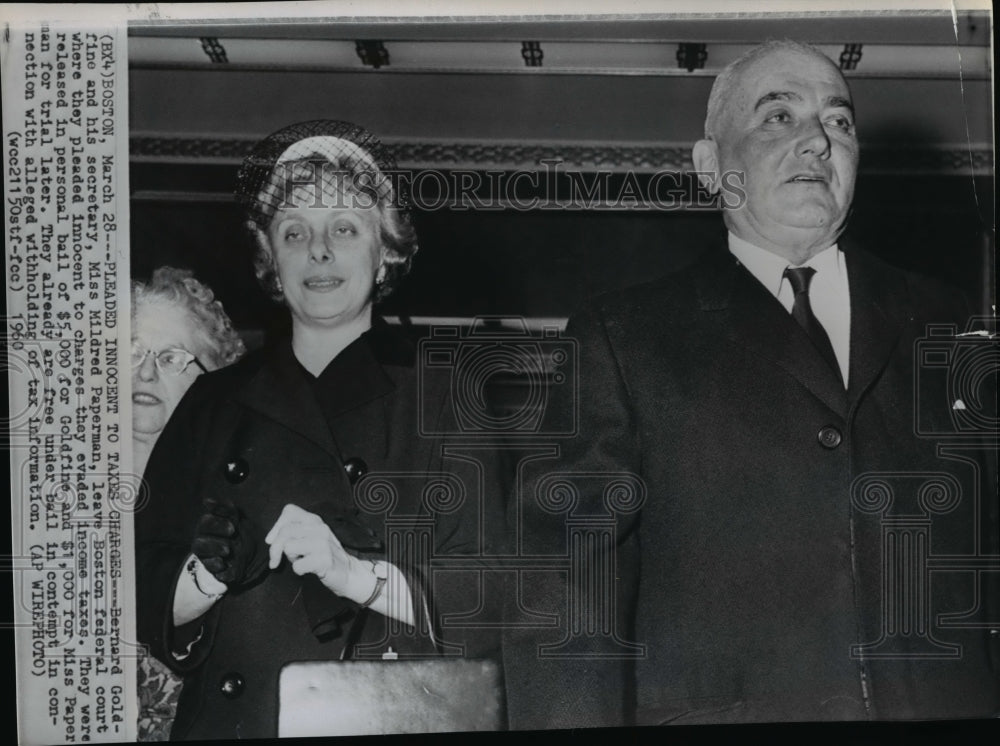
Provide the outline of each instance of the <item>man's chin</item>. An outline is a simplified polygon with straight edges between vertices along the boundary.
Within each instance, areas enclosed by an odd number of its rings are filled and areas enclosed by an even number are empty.
[[[778,232],[786,232],[793,235],[798,234],[819,237],[825,234],[829,234],[832,240],[836,238],[844,224],[846,216],[835,211],[812,205],[806,205],[790,211],[774,224]]]
[[[813,196],[804,195],[799,199],[787,203],[785,207],[774,210],[776,218],[776,223],[799,229],[823,229],[842,224],[846,215],[837,204],[832,201],[828,193]]]
[[[790,249],[812,247],[823,244],[832,245],[841,232],[844,222],[844,216],[815,206],[801,206],[785,211],[776,219],[772,219],[768,216],[759,220],[754,216],[734,216],[726,222],[729,229],[738,236],[762,248],[768,248],[768,244],[785,247]],[[737,217],[747,217],[749,220],[741,220]]]

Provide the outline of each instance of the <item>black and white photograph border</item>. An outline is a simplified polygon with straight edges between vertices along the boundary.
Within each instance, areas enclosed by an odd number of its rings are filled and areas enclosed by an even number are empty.
[[[534,710],[512,727],[574,737],[573,728],[614,727],[608,734],[660,737],[651,722],[675,722],[680,741],[782,736],[877,743],[965,737],[996,722],[937,710],[878,716],[879,660],[903,674],[969,655],[968,640],[998,629],[995,389],[1000,359],[995,338],[994,17],[988,3],[629,3],[612,13],[594,3],[329,2],[118,6],[117,23],[127,23],[128,276],[134,281],[131,371],[121,355],[122,428],[135,442],[135,501],[157,501],[149,489],[174,477],[225,489],[254,482],[353,495],[355,513],[330,517],[316,498],[289,499],[332,530],[363,571],[361,591],[344,592],[344,609],[328,609],[304,581],[301,588],[310,642],[319,639],[316,613],[354,661],[286,666],[281,673],[282,735],[501,730],[511,709],[533,701]],[[745,541],[744,555],[776,567],[774,541],[799,515],[788,494],[763,499],[777,478],[806,483],[825,468],[790,477],[766,461],[780,443],[795,444],[791,426],[773,435],[774,445],[745,450],[777,418],[749,402],[754,395],[776,408],[793,405],[772,393],[796,380],[746,380],[764,367],[751,354],[716,356],[717,346],[746,344],[743,332],[710,323],[691,335],[682,331],[697,269],[722,237],[724,213],[753,201],[752,182],[691,154],[706,137],[706,108],[718,73],[766,40],[793,40],[811,45],[829,60],[847,85],[860,153],[846,227],[838,245],[850,252],[861,243],[887,283],[899,277],[934,278],[967,302],[962,315],[907,278],[928,305],[892,329],[909,345],[873,374],[867,388],[897,410],[890,422],[863,421],[865,437],[896,438],[903,428],[929,462],[906,452],[897,463],[887,442],[862,445],[828,387],[808,392],[831,412],[789,456],[816,461],[862,447],[844,484],[815,486],[815,499],[836,495],[850,532],[836,531],[830,542],[875,547],[874,572],[826,601],[857,595],[878,609],[875,619],[859,620],[843,663],[861,671],[861,719],[848,705],[799,715],[780,706],[763,715],[746,702],[693,714],[646,699],[635,667],[691,660],[685,651],[661,651],[698,640],[651,640],[649,618],[636,622],[637,603],[647,614],[687,613],[680,606],[639,601],[637,566],[665,568],[647,556],[651,532],[701,519],[704,537],[670,535],[690,556],[678,581],[653,582],[655,592],[703,587],[698,612],[734,622],[725,600],[710,590]],[[361,126],[380,181],[316,151],[308,170],[280,179],[280,209],[367,197],[402,214],[416,238],[390,296],[374,272],[378,340],[327,392],[294,345],[302,338],[295,303],[258,261],[274,239],[263,222],[255,233],[236,183],[262,139],[293,123],[335,120]],[[295,421],[300,438],[263,453],[281,408],[296,399],[234,413],[215,401],[258,376],[262,354],[289,339],[309,376],[327,434]],[[247,620],[262,607],[238,603],[262,580],[208,552],[180,573],[207,597],[236,587],[240,645],[225,643],[229,662],[208,661],[198,697],[238,703],[262,668],[230,661],[277,633]],[[141,434],[136,415],[158,397],[154,383],[172,363],[156,349],[165,307],[187,307],[195,348],[178,377],[233,365],[178,395],[180,418],[166,434],[191,469],[172,466]],[[451,720],[431,708],[404,705],[398,689],[339,729],[328,711],[314,727],[303,704],[379,689],[379,659],[391,643],[419,682],[453,680]],[[665,468],[706,469],[705,485],[731,484],[707,471],[731,473],[741,461],[751,515],[722,515],[734,497],[704,508],[677,475],[678,507],[655,512],[647,508],[671,499]],[[673,431],[683,444],[654,468],[642,446],[625,445],[620,433]],[[166,735],[180,680],[142,656],[144,679],[165,687],[167,723],[146,722],[146,740]],[[206,510],[224,533],[252,535],[241,510],[221,501]],[[681,687],[692,700],[714,685],[722,662],[699,674],[680,674]],[[188,738],[268,736],[187,719]],[[647,377],[643,370],[700,355],[719,366]],[[223,634],[226,612],[208,611],[202,629],[190,629],[188,655],[204,635]],[[225,431],[224,442],[182,443],[176,432],[203,426]],[[778,598],[775,586],[809,578],[803,567],[788,577],[760,579],[759,599]],[[603,699],[583,690],[616,688],[634,709],[603,711]],[[806,638],[789,628],[785,645],[732,635],[783,656]],[[648,326],[655,306],[673,314],[659,348]],[[701,379],[717,376],[719,411],[680,411],[710,403]],[[339,393],[379,401],[378,425]],[[5,352],[10,387],[32,363]],[[26,549],[15,525],[10,569],[23,568]],[[722,541],[715,568],[695,543]],[[303,661],[299,647],[276,652],[282,664]],[[823,527],[802,525],[801,542],[812,541]],[[256,529],[272,538],[286,515]],[[170,510],[148,514],[172,531]],[[723,468],[714,453],[729,445],[731,464]],[[496,708],[479,708],[475,697],[497,696]],[[531,680],[519,698],[503,688]],[[664,389],[632,395],[643,382]]]

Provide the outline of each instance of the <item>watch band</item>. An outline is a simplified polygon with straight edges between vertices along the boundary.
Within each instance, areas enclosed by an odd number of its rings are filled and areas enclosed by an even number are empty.
[[[379,598],[382,593],[387,581],[387,575],[383,567],[383,575],[378,575],[378,565],[374,560],[370,560],[372,573],[376,579],[376,584],[371,594],[367,600],[360,604],[361,608],[367,608]]]
[[[204,569],[203,565],[199,562],[197,558],[192,557],[186,565],[186,570],[190,576],[197,590],[203,595],[209,598],[216,599],[222,596],[225,591],[209,591],[204,588],[199,576],[199,570]],[[214,577],[209,575],[213,583],[220,584]],[[206,582],[209,578],[205,578]]]

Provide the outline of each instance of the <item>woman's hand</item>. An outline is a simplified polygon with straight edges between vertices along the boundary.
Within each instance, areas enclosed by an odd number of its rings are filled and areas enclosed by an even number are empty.
[[[359,560],[348,553],[326,523],[317,515],[292,504],[287,504],[264,540],[269,546],[269,566],[272,570],[278,567],[283,555],[287,556],[295,573],[301,576],[311,572],[328,588],[338,595],[350,598],[364,591],[359,580],[364,580],[364,575],[358,571],[364,569]]]
[[[413,625],[414,616],[409,587],[405,577],[392,565],[380,560],[376,562],[387,578],[384,592],[375,594],[375,590],[379,588],[373,566],[348,553],[326,523],[318,515],[288,503],[264,540],[269,545],[270,569],[278,568],[283,554],[289,558],[293,571],[299,575],[314,573],[324,586],[336,594],[361,604],[369,604],[372,610]]]

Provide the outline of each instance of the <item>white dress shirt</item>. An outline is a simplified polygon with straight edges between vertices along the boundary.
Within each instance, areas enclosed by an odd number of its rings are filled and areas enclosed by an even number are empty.
[[[813,313],[828,335],[840,368],[845,388],[848,383],[850,336],[850,297],[847,270],[843,254],[835,244],[814,256],[801,266],[812,267],[816,272],[811,281],[808,293]],[[786,259],[750,243],[729,232],[729,250],[772,295],[778,299],[790,314],[794,304],[794,292],[790,284],[784,277],[785,268],[793,267]]]

